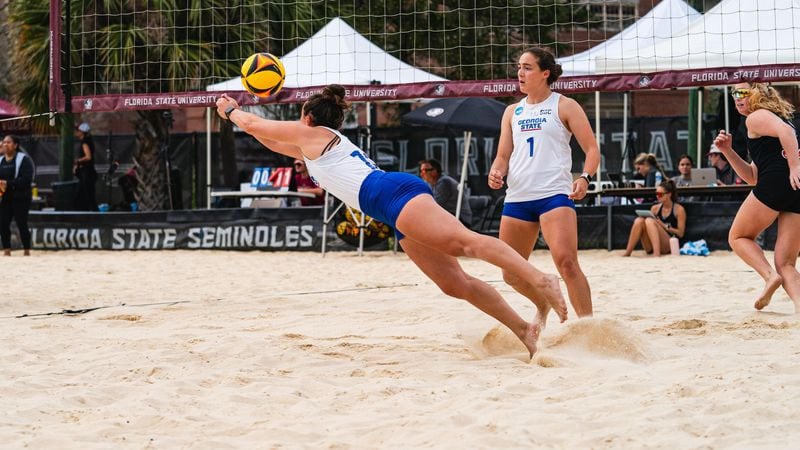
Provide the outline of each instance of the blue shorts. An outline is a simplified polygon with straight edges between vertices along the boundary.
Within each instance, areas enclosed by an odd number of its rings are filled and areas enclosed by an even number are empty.
[[[431,189],[427,183],[415,175],[401,172],[392,172],[374,171],[364,180],[359,191],[359,201],[362,211],[369,216],[392,227],[395,231],[398,241],[405,237],[396,228],[396,221],[404,206],[413,198],[421,194],[433,195]]]
[[[502,214],[503,215],[530,222],[539,222],[541,215],[554,209],[561,207],[568,207],[575,209],[574,201],[564,194],[558,194],[553,196],[541,199],[529,201],[505,203]]]

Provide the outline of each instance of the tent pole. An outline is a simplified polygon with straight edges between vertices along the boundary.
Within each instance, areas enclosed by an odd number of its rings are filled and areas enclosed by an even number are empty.
[[[206,191],[207,209],[211,209],[211,118],[212,110],[210,107],[206,109],[206,124],[207,128],[206,133]]]
[[[378,158],[372,155],[371,140],[372,112],[372,106],[371,102],[366,102],[366,122],[367,136],[365,141],[367,149],[362,149],[369,158],[377,159]],[[362,256],[363,252],[365,235],[366,215],[361,211],[360,219],[356,221],[359,227],[359,237],[358,256]]]
[[[628,165],[629,166],[627,154],[628,150],[627,148],[628,138],[628,112],[629,92],[626,91],[623,96],[623,140],[621,152],[621,171],[626,174],[629,169]],[[598,144],[599,147],[599,141]]]
[[[327,190],[325,190],[323,209],[322,239],[321,246],[321,256],[323,257],[325,256],[327,241],[327,228],[328,220],[329,198],[329,194]]]
[[[696,139],[697,151],[698,167],[700,167],[699,162],[701,158],[702,152],[702,121],[703,99],[703,90],[701,87],[698,91],[697,104],[697,134]]]
[[[456,219],[460,219],[460,215],[462,204],[462,200],[464,197],[464,190],[470,149],[472,132],[467,130],[464,134],[464,156],[462,164],[458,193],[457,203],[455,215]]]
[[[728,90],[727,86],[723,86],[724,108],[724,124],[726,132],[730,132],[730,126],[729,107],[729,103]],[[714,130],[717,131],[719,130]]]
[[[600,148],[600,92],[596,90],[595,95],[595,135],[598,148],[599,150]],[[600,180],[601,182],[603,164],[602,163],[602,152],[600,152],[601,160],[596,174],[596,178],[597,186],[600,186]]]

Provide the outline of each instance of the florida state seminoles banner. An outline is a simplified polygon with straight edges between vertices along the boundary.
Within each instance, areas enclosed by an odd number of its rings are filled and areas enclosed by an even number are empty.
[[[138,213],[49,213],[31,212],[29,223],[32,234],[32,245],[34,249],[53,250],[68,249],[127,250],[205,249],[317,251],[321,249],[322,215],[320,206],[276,209],[232,209]]]

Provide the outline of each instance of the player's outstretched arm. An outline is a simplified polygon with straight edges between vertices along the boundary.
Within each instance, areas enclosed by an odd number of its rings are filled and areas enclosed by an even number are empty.
[[[235,100],[224,94],[216,101],[218,115],[224,119],[229,120],[242,130],[256,138],[263,144],[267,145],[263,140],[273,142],[268,147],[279,153],[294,157],[301,157],[299,150],[299,141],[308,135],[309,127],[299,121],[280,121],[264,119],[254,114],[242,111]]]
[[[260,143],[270,150],[277,153],[297,159],[303,159],[302,153],[299,147],[289,144],[283,143],[273,140],[254,136]]]

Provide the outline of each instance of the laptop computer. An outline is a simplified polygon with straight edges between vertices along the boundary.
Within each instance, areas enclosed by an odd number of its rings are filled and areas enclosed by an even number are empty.
[[[716,169],[712,167],[710,168],[693,168],[691,172],[692,177],[691,182],[691,186],[707,186],[716,184],[717,178]]]
[[[640,217],[651,218],[655,219],[657,217],[649,210],[635,210],[636,215]]]

